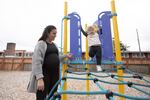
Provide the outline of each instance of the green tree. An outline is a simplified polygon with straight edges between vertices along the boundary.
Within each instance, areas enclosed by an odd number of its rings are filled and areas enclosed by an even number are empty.
[[[130,46],[129,46],[125,44],[121,42],[123,41],[120,41],[120,45],[121,51],[125,52],[123,51],[130,51],[128,50]],[[113,37],[113,52],[115,50],[115,46],[114,39]]]

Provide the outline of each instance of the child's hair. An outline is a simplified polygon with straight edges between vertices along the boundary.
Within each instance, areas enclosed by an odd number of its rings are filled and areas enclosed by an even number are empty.
[[[86,30],[87,32],[89,28],[93,28],[95,33],[96,32],[99,30],[99,29],[97,25],[95,24],[93,25],[91,25],[86,28]]]
[[[97,32],[99,29],[98,25],[96,24],[93,25],[94,29],[94,32]]]
[[[89,26],[86,28],[86,32],[87,31],[91,28],[95,29],[94,28],[91,24],[91,26]]]

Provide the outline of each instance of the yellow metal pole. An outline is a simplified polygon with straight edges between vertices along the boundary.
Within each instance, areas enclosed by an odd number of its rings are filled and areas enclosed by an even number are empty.
[[[116,60],[117,61],[122,61],[120,47],[119,32],[118,31],[117,16],[113,16],[112,18],[113,24],[114,34],[115,46]],[[111,3],[112,14],[116,14],[115,4],[115,0],[112,0]],[[124,90],[125,92],[124,88],[125,90],[124,85],[120,85],[118,86],[119,90],[119,93],[124,94]],[[123,70],[117,70],[117,72],[119,76],[123,76]],[[121,97],[120,96],[120,100],[125,100],[125,98]],[[123,78],[118,78],[121,80],[123,80]],[[117,66],[117,68],[120,68],[120,66]]]
[[[67,19],[64,19],[64,54],[67,54]],[[68,16],[67,15],[68,6],[67,8],[67,3],[65,0],[64,5],[64,16]],[[67,65],[65,64],[63,64],[63,69],[62,67],[63,75],[61,76],[66,76],[65,73],[66,68],[67,70]],[[67,79],[64,84],[63,90],[67,90]],[[67,95],[65,94],[62,95],[62,100],[67,100]]]
[[[88,51],[88,41],[86,36],[86,53],[85,54],[86,60],[87,62],[89,58]],[[90,90],[90,81],[88,80],[86,80],[86,91],[89,92]],[[87,74],[89,71],[89,69],[88,69],[89,67],[88,63],[87,65],[86,63],[86,67],[88,70],[87,69],[86,72]],[[85,26],[85,30],[87,27],[87,23]],[[86,74],[86,78],[89,78],[88,74],[87,76]]]

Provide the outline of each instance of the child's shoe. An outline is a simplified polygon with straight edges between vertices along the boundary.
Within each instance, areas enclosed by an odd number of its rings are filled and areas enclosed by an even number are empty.
[[[96,65],[97,71],[102,71],[101,65],[97,65],[97,67]]]

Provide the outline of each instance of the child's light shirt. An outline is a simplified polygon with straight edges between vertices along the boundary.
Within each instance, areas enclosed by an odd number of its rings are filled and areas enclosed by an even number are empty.
[[[100,45],[101,44],[98,33],[93,33],[95,34],[88,34],[87,38],[88,40],[88,46],[90,47],[96,45]]]

